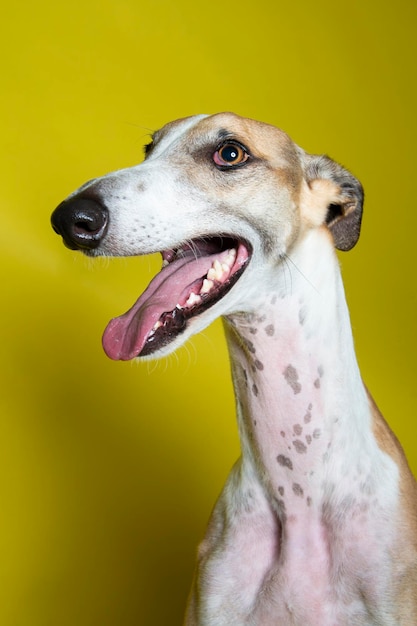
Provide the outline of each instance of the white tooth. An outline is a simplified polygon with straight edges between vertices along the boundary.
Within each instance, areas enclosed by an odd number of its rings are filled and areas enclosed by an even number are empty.
[[[213,288],[214,284],[214,283],[212,280],[204,279],[202,287],[200,291],[200,294],[207,293],[209,293],[212,288]]]
[[[231,268],[233,265],[237,255],[237,252],[235,248],[231,248],[233,249],[230,249],[227,256],[225,260],[225,263]]]
[[[215,279],[219,281],[222,279],[223,273],[222,267],[219,261],[216,259],[213,264],[213,266],[212,266],[215,272]]]
[[[190,307],[201,302],[201,297],[193,292],[192,292],[189,297],[186,303],[186,305]]]
[[[216,271],[220,269],[221,267],[221,266],[220,262],[216,259],[215,260],[213,263],[213,267],[215,270]]]
[[[163,260],[162,267],[163,268],[164,268],[169,265],[169,262],[167,260]]]
[[[212,268],[210,268],[207,274],[207,278],[212,281],[216,280],[216,273],[214,269]]]
[[[230,249],[226,257],[221,264],[217,259],[213,262],[212,267],[208,270],[207,275],[207,279],[211,281],[215,281],[220,282],[224,281],[226,277],[230,274],[230,271],[235,261],[237,253],[235,249]]]
[[[162,326],[164,325],[162,323],[159,319],[155,324],[153,328],[154,331],[161,327]]]

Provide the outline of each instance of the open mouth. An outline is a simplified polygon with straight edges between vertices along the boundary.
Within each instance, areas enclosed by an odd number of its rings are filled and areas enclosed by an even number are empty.
[[[223,298],[242,275],[251,257],[251,249],[247,243],[227,236],[214,236],[190,241],[178,248],[162,251],[163,266],[130,310],[123,315],[111,320],[103,334],[103,347],[109,357],[116,360],[127,360],[137,357],[150,355],[168,344],[184,331],[190,319],[199,315]]]

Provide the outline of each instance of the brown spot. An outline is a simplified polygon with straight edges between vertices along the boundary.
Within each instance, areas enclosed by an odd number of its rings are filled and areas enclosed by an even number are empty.
[[[318,373],[320,378],[322,378],[324,373],[324,369],[323,366],[320,365],[318,368]]]
[[[311,435],[307,435],[306,438],[307,444],[310,445],[312,441],[312,439]]]
[[[307,411],[307,412],[304,417],[304,423],[307,424],[311,421],[312,415],[310,411]]]
[[[303,497],[304,493],[302,488],[298,483],[294,483],[292,487],[293,491],[296,496]]]
[[[298,381],[299,378],[297,370],[290,364],[286,368],[283,373],[285,379],[295,394],[300,393],[302,388],[300,383]]]
[[[258,329],[253,327],[252,326],[249,330],[250,333],[254,335],[258,332]]]
[[[258,396],[258,389],[256,385],[257,384],[253,384],[252,389],[254,395],[257,396]]]
[[[269,324],[269,325],[265,327],[265,331],[268,336],[273,336],[275,332],[274,326],[273,324]]]
[[[314,382],[314,386],[317,388],[320,388],[320,380],[318,377]]]
[[[309,506],[310,507],[312,503],[312,499],[309,495],[306,500],[307,504],[307,506]]]
[[[318,439],[321,435],[321,430],[319,429],[315,429],[313,432],[313,437],[314,439]]]
[[[264,366],[262,362],[258,360],[255,360],[254,365],[255,363],[255,367],[259,370],[263,370],[264,368]]]
[[[293,466],[292,462],[290,458],[280,454],[280,455],[277,456],[277,461],[281,466],[286,467],[291,470],[293,470]]]
[[[286,436],[285,431],[280,431],[281,436],[284,437]]]
[[[277,510],[281,518],[285,523],[286,520],[286,516],[285,509],[286,511],[285,503],[284,501],[278,498],[276,499],[277,509]]]
[[[293,441],[293,444],[297,452],[297,453],[302,454],[306,453],[307,449],[306,445],[300,440],[297,440]]]
[[[250,352],[254,354],[256,351],[254,344],[250,341],[246,341],[246,344],[249,351]]]
[[[281,486],[279,488],[278,486],[278,491],[281,496],[284,496],[284,488],[285,487]]]
[[[295,435],[300,436],[302,433],[303,429],[301,425],[299,424],[295,424],[293,428],[294,432]]]

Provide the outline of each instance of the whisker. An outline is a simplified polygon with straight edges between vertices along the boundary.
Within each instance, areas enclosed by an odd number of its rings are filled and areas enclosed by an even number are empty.
[[[319,293],[318,289],[315,286],[300,269],[296,264],[291,258],[289,255],[285,254],[282,259],[286,261],[287,268],[290,262],[292,266],[307,283],[313,288],[316,293]]]
[[[188,245],[192,251],[196,260],[199,258],[198,253],[198,247],[195,242],[191,239],[188,241]]]
[[[283,269],[284,289],[285,295],[291,295],[292,293],[292,277],[291,268],[289,264],[289,259],[288,255],[284,254],[283,253],[280,257],[283,263]],[[287,282],[287,273],[289,277],[290,288],[288,291]]]

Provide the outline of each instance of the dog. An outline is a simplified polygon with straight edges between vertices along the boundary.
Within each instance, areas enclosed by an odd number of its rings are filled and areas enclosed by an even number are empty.
[[[355,245],[360,234],[363,200],[362,186],[352,174],[328,157],[308,154],[276,127],[228,113],[187,117],[170,123],[155,133],[145,149],[145,162],[86,183],[56,208],[51,223],[68,247],[90,255],[128,256],[162,252],[162,269],[128,312],[109,322],[103,337],[104,350],[111,359],[158,358],[168,354],[222,315],[230,357],[242,454],[234,466],[212,514],[206,536],[199,547],[197,567],[185,619],[186,626],[417,626],[417,488],[401,447],[362,382],[354,350],[351,327],[335,249],[347,251]]]

